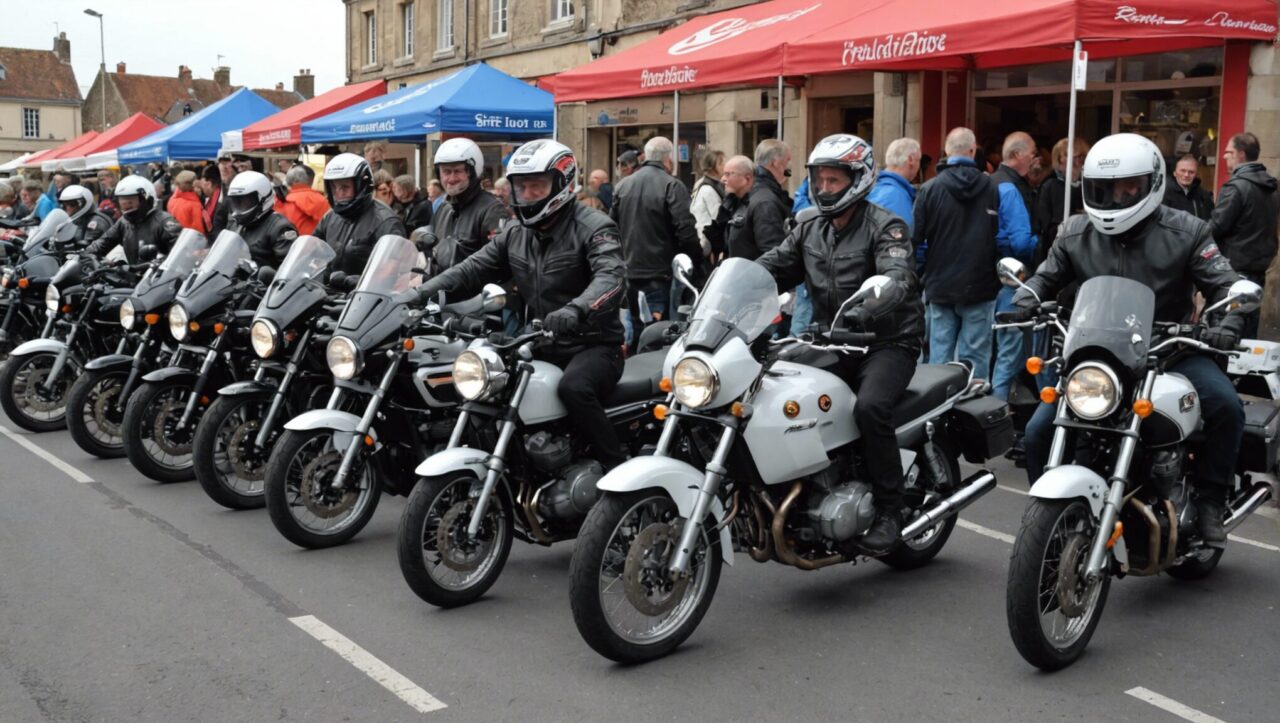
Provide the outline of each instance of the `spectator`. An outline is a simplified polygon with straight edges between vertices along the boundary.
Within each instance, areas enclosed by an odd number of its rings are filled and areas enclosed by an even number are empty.
[[[1046,257],[1057,235],[1059,226],[1064,220],[1064,209],[1066,182],[1067,139],[1063,138],[1055,144],[1051,153],[1052,172],[1040,185],[1036,197],[1035,227],[1039,238],[1032,268],[1037,268]],[[1071,214],[1082,213],[1083,209],[1081,193],[1083,164],[1090,147],[1089,142],[1077,137],[1073,143],[1072,165]]]
[[[432,206],[433,213],[438,211],[440,204],[444,202],[445,195],[443,186],[439,180],[433,178],[428,183],[427,194]]]
[[[405,174],[395,178],[392,185],[393,194],[400,207],[402,216],[407,230],[412,233],[415,229],[431,225],[432,209],[430,202],[421,195],[413,176]]]
[[[576,193],[577,200],[580,204],[593,209],[601,211],[605,210],[603,204],[598,196],[594,195],[589,188],[582,188]]]
[[[276,162],[276,169],[279,174],[287,174],[289,169],[296,165],[296,161],[288,159],[278,159]]]
[[[1000,200],[994,182],[975,163],[976,139],[972,130],[958,126],[949,133],[945,142],[946,163],[934,178],[924,184],[914,202],[913,244],[926,252],[923,277],[929,333],[929,364],[941,364],[957,359],[970,364],[976,378],[989,378],[995,301],[1001,286],[995,273]]]
[[[588,188],[600,202],[604,207],[606,213],[612,205],[613,188],[609,181],[607,172],[602,169],[595,169],[589,174],[588,181]]]
[[[1277,181],[1259,161],[1260,145],[1255,134],[1244,132],[1232,137],[1223,156],[1231,176],[1223,186],[1211,216],[1212,235],[1235,271],[1261,285],[1265,285],[1266,271],[1277,251],[1277,217],[1280,213],[1280,198],[1277,194]],[[1260,311],[1255,311],[1247,315],[1242,335],[1244,339],[1257,339]]]
[[[114,170],[104,169],[97,172],[97,180],[100,188],[99,201],[99,209],[108,215],[114,220],[119,220],[120,212],[114,198],[114,191],[118,178]]]
[[[376,173],[383,168],[386,145],[381,141],[370,141],[365,144],[363,148],[363,155],[369,167],[371,173]]]
[[[784,142],[774,139],[766,139],[757,146],[755,154],[755,166],[752,181],[744,203],[738,203],[725,228],[725,244],[728,256],[755,260],[781,243],[786,236],[792,200],[781,187],[789,173],[792,152]]]
[[[717,150],[709,150],[703,154],[700,164],[701,177],[696,181],[692,191],[691,212],[695,220],[695,226],[701,243],[704,256],[711,257],[711,246],[705,234],[707,228],[714,222],[725,194],[724,186],[720,179],[724,172],[725,154]]]
[[[912,208],[916,197],[916,190],[911,184],[911,180],[915,178],[919,172],[921,160],[921,149],[918,142],[909,138],[900,138],[890,143],[885,154],[885,167],[877,176],[875,184],[868,195],[867,200],[888,210],[903,220],[911,231],[913,224]]]
[[[736,155],[724,162],[721,178],[721,184],[724,190],[723,198],[715,219],[706,229],[705,234],[711,249],[712,258],[716,260],[723,258],[727,251],[727,238],[729,222],[741,208],[745,208],[755,177],[755,167],[751,159],[742,155]]]
[[[286,184],[289,190],[280,210],[281,214],[294,225],[300,235],[311,235],[330,207],[326,195],[312,187],[310,170],[304,165],[295,165],[286,175]]]
[[[57,196],[59,192],[55,181],[51,180],[46,189],[34,199],[35,203],[34,207],[37,217],[42,220],[52,211],[58,207],[57,200]],[[38,181],[36,187],[40,187]]]
[[[1163,197],[1163,204],[1172,208],[1187,212],[1205,221],[1209,221],[1214,207],[1214,201],[1212,195],[1202,187],[1198,174],[1199,164],[1195,155],[1187,154],[1179,158],[1175,165],[1172,175],[1172,182],[1168,182]]]
[[[17,194],[9,183],[0,182],[0,218],[20,218],[25,214],[20,214],[21,209],[18,200]]]
[[[34,214],[39,218],[44,219],[39,214],[39,207],[42,200],[46,198],[45,190],[39,181],[33,180],[25,180],[22,185],[19,194],[22,204],[28,211],[28,215]],[[52,208],[45,211],[46,215]]]
[[[374,188],[373,193],[374,199],[391,208],[395,200],[392,189],[394,179],[390,172],[385,170],[374,171],[372,176]]]
[[[210,242],[228,225],[229,203],[227,196],[227,188],[237,173],[234,158],[229,154],[224,154],[217,159],[216,168],[218,176],[216,185],[206,202],[206,212],[211,216],[208,224]]]
[[[498,179],[493,185],[492,191],[493,195],[501,201],[504,208],[510,210],[511,200],[511,188],[510,183],[504,175]]]
[[[1026,178],[1040,161],[1034,140],[1026,132],[1014,132],[1006,137],[1002,149],[1003,162],[990,178],[997,186],[999,197],[999,230],[997,234],[997,246],[1000,257],[1014,257],[1031,267],[1039,240],[1032,230],[1033,192]],[[997,350],[995,366],[992,376],[993,394],[998,398],[1007,400],[1014,381],[1022,367],[1026,355],[1024,351],[1024,335],[1021,329],[1003,329],[996,332]],[[1012,309],[1012,297],[1015,290],[1002,285],[997,300],[996,312]]]
[[[633,349],[645,324],[665,318],[671,292],[672,260],[677,253],[687,253],[696,263],[701,254],[690,206],[689,192],[680,181],[671,175],[675,167],[674,148],[670,140],[657,135],[645,144],[646,162],[617,185],[611,215],[619,225],[628,277],[628,297],[632,334],[628,345]],[[649,318],[641,318],[641,297],[648,307]]]
[[[256,170],[254,161],[251,157],[244,155],[235,155],[232,164],[234,171],[233,176],[247,171]]]
[[[616,167],[620,181],[628,177],[638,169],[641,165],[640,154],[634,150],[625,150],[618,156]]]
[[[202,203],[195,190],[196,174],[188,169],[177,174],[175,181],[176,188],[166,207],[167,211],[185,228],[207,233],[208,229],[204,222]]]
[[[794,337],[808,332],[813,319],[813,309],[811,297],[805,284],[801,283],[796,287],[795,292],[791,323],[791,333]],[[800,212],[813,206],[809,193],[809,179],[807,173],[796,190],[792,206],[792,215],[795,219]]]

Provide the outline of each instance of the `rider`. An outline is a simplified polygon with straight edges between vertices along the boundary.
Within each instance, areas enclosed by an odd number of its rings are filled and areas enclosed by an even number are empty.
[[[142,245],[149,244],[156,246],[160,254],[167,252],[182,230],[181,224],[169,214],[157,207],[153,182],[139,175],[130,175],[121,180],[115,188],[115,198],[123,216],[85,250],[85,254],[99,258],[103,257],[117,246],[122,246],[128,263],[132,265],[139,263],[139,250]]]
[[[86,187],[76,184],[72,184],[63,189],[59,195],[59,204],[62,209],[77,226],[77,241],[81,243],[90,243],[102,236],[114,223],[110,216],[98,209],[94,201],[93,193]]]
[[[1067,284],[1100,276],[1119,276],[1143,283],[1155,291],[1155,322],[1185,323],[1193,314],[1193,291],[1198,289],[1211,303],[1225,296],[1231,284],[1240,279],[1214,241],[1208,224],[1192,215],[1161,205],[1166,178],[1164,156],[1151,140],[1135,134],[1116,134],[1100,140],[1087,154],[1083,172],[1084,215],[1072,216],[1063,226],[1047,258],[1026,285],[1042,299],[1053,299]],[[1194,478],[1198,496],[1200,532],[1206,544],[1219,546],[1226,541],[1223,519],[1225,504],[1234,479],[1234,467],[1243,432],[1244,412],[1235,389],[1211,356],[1191,354],[1169,368],[1188,379],[1200,395],[1205,438],[1196,455]],[[1027,475],[1034,484],[1047,463],[1056,407],[1042,403],[1026,426]],[[1235,349],[1243,321],[1237,314],[1227,314],[1220,325],[1205,330],[1200,339],[1219,350]],[[1021,288],[1013,301],[1027,319],[1038,304],[1030,291]]]
[[[455,265],[474,253],[496,236],[508,214],[502,203],[494,194],[485,192],[480,183],[480,176],[484,168],[483,153],[476,143],[467,138],[453,138],[441,144],[434,157],[435,171],[445,190],[446,200],[435,213],[432,223],[433,232],[440,242],[435,251],[435,257],[445,269]]]
[[[923,309],[914,265],[911,237],[903,220],[864,199],[876,181],[877,171],[870,144],[855,135],[839,134],[822,139],[808,159],[809,195],[819,214],[799,223],[779,246],[757,259],[775,278],[779,288],[793,288],[802,281],[811,292],[814,321],[828,328],[838,308],[872,275],[887,275],[893,282],[877,297],[845,314],[845,320],[862,330],[877,334],[866,355],[843,355],[836,371],[857,393],[854,415],[864,441],[863,452],[871,481],[878,515],[860,544],[876,554],[894,548],[901,533],[904,476],[893,424],[893,410],[913,376],[923,333]]]
[[[514,152],[507,167],[518,224],[509,225],[492,240],[469,258],[422,285],[420,298],[433,299],[441,290],[458,297],[477,293],[485,283],[511,281],[522,290],[530,318],[541,318],[546,329],[557,335],[553,344],[541,348],[538,355],[565,370],[558,391],[577,435],[589,442],[599,462],[608,470],[626,460],[620,444],[603,408],[603,401],[611,393],[622,373],[621,347],[623,336],[618,309],[625,290],[625,270],[617,226],[606,214],[577,203],[573,185],[578,166],[570,148],[554,141],[536,140],[525,144]],[[575,332],[591,338],[574,338]]]
[[[331,206],[314,231],[314,235],[327,242],[337,252],[331,268],[352,275],[360,275],[377,241],[385,235],[406,236],[403,220],[391,208],[374,200],[372,176],[368,163],[361,157],[352,153],[342,153],[330,160],[324,171],[325,192]]]
[[[241,236],[249,247],[253,259],[258,265],[276,266],[287,254],[290,246],[298,236],[296,228],[283,216],[274,212],[275,196],[271,181],[263,174],[255,171],[244,171],[234,177],[227,190],[230,220],[229,229]]]

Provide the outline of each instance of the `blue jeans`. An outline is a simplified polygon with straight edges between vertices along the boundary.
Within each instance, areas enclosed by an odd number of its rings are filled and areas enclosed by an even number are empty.
[[[992,375],[993,395],[1002,400],[1007,400],[1015,378],[1025,364],[1024,343],[1024,332],[1020,329],[1002,329],[995,332],[996,346],[996,360]],[[996,304],[996,312],[1013,309],[1012,300],[1015,290],[1008,287],[1002,287],[997,297]]]
[[[791,336],[797,336],[807,331],[813,320],[813,307],[809,292],[804,284],[799,284],[795,290],[795,298],[790,331]]]
[[[671,281],[662,279],[630,279],[628,291],[628,302],[631,327],[628,333],[628,347],[634,349],[645,326],[653,322],[667,318],[667,311],[671,295]],[[641,309],[640,298],[643,297],[649,316],[642,319],[640,315]]]
[[[966,305],[928,304],[927,319],[929,330],[929,364],[942,364],[955,360],[970,363],[975,378],[988,379],[990,371],[992,326],[994,318],[995,301]]]

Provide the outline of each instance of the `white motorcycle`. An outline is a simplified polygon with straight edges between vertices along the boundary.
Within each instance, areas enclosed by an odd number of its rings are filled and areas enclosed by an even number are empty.
[[[773,278],[759,264],[732,258],[717,268],[693,308],[688,329],[666,356],[663,384],[673,394],[654,413],[665,422],[654,455],[631,459],[600,480],[601,498],[584,521],[571,564],[571,603],[576,625],[587,643],[603,656],[622,662],[643,662],[668,654],[693,632],[712,601],[723,561],[731,563],[735,549],[745,551],[758,563],[773,560],[809,571],[871,556],[859,543],[876,516],[854,414],[856,395],[841,378],[823,368],[838,360],[836,354],[864,354],[875,335],[833,330],[815,339],[770,340],[766,334],[781,304]],[[902,570],[924,565],[940,552],[954,527],[956,513],[996,486],[993,474],[983,470],[961,481],[958,457],[979,463],[1004,452],[1012,442],[1012,424],[1006,404],[987,395],[985,383],[974,383],[971,372],[962,364],[920,365],[895,411],[897,438],[906,475],[904,525],[900,545],[877,559]],[[882,292],[891,281],[883,276],[871,278],[835,315]],[[701,469],[681,458],[701,460]]]

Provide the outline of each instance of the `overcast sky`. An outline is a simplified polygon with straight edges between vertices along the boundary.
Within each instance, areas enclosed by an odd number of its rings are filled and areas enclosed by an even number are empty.
[[[311,68],[317,94],[345,83],[345,39],[344,6],[341,0],[37,0],[33,2],[6,0],[0,8],[0,46],[50,50],[58,29],[66,33],[71,43],[73,65],[78,84],[85,95],[96,76],[101,57],[98,20],[82,12],[89,7],[104,14],[106,65],[111,72],[119,61],[127,63],[127,72],[176,77],[179,64],[191,67],[195,77],[211,79],[220,54],[231,69],[232,84],[272,89],[278,81],[291,90],[293,75],[301,68]]]

